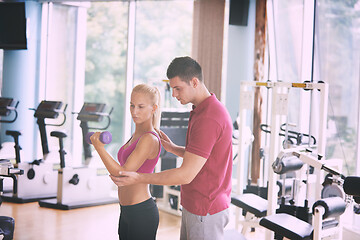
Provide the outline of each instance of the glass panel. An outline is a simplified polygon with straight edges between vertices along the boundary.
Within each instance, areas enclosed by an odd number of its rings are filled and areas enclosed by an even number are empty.
[[[302,82],[306,79],[301,79],[302,46],[303,32],[303,23],[304,5],[303,0],[295,0],[283,1],[279,0],[274,2],[274,27],[275,34],[276,61],[278,81],[289,82]],[[292,123],[297,127],[288,129],[291,130],[299,131],[300,125],[299,113],[300,105],[300,91],[297,89],[291,89],[289,92],[288,103],[289,109],[288,107],[287,123]]]
[[[0,49],[0,92],[1,94],[2,87],[3,71],[3,51],[4,50]]]
[[[85,83],[85,102],[90,102],[105,103],[109,108],[113,107],[114,109],[111,115],[111,124],[108,130],[113,134],[113,144],[107,146],[109,152],[115,157],[118,150],[118,144],[123,141],[123,121],[125,114],[125,101],[127,45],[128,11],[128,3],[124,2],[93,2],[88,10],[87,29],[86,58]]]
[[[183,106],[175,99],[171,95],[171,91],[162,80],[167,79],[166,72],[168,66],[173,58],[180,56],[191,55],[193,12],[193,1],[136,1],[136,29],[134,75],[134,85],[144,82],[158,87],[161,93],[162,101],[162,108],[186,108],[190,106]]]
[[[71,138],[72,126],[73,126],[71,114],[71,110],[73,109],[74,89],[74,74],[75,58],[76,28],[77,8],[69,6],[57,4],[54,4],[52,13],[50,17],[49,28],[50,30],[48,38],[48,45],[46,77],[46,100],[62,101],[64,104],[68,104],[67,116],[68,116],[64,127],[68,134],[68,138]],[[55,146],[58,150],[58,140],[53,137],[48,137],[49,146]],[[70,146],[71,141],[67,140],[64,147],[72,152]],[[50,127],[46,130],[49,133],[56,128]]]
[[[328,133],[326,153],[326,158],[339,158],[344,160],[344,174],[355,174],[356,165],[357,139],[359,119],[359,82],[360,48],[359,44],[360,40],[360,1],[356,0],[349,1],[333,0],[319,0],[317,8],[317,27],[318,39],[316,47],[319,54],[319,70],[321,79],[329,83],[328,127]]]
[[[303,0],[297,0],[281,1],[276,1],[274,12],[276,47],[276,52],[278,72],[278,80],[289,82],[297,82],[302,80],[300,78],[301,74],[301,60],[303,24]]]

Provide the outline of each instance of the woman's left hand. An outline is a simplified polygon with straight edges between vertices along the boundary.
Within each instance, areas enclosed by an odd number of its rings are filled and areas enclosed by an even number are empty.
[[[103,147],[105,144],[100,141],[100,134],[102,133],[98,132],[95,132],[90,138],[92,144],[95,148],[98,147]]]

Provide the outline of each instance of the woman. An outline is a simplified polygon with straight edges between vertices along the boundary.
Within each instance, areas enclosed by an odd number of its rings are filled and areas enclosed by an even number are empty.
[[[118,153],[118,162],[111,157],[109,153],[105,150],[104,145],[99,139],[100,133],[98,132],[92,135],[90,139],[92,143],[110,174],[114,176],[119,176],[119,171],[136,171],[142,173],[152,173],[160,155],[161,147],[160,139],[158,135],[160,122],[160,94],[157,88],[145,84],[141,84],[134,87],[132,91],[130,105],[130,110],[135,127],[135,131],[126,144],[121,147]],[[159,214],[156,204],[152,198],[150,193],[148,184],[139,183],[132,185],[118,188],[118,195],[121,208],[118,233],[121,240],[138,240],[155,239],[159,221]]]

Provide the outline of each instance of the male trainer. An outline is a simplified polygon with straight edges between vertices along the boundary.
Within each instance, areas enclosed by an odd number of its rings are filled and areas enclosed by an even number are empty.
[[[181,185],[181,204],[183,208],[180,240],[223,239],[225,227],[229,220],[229,211],[231,187],[232,163],[232,123],[228,112],[223,104],[218,100],[214,94],[209,92],[204,84],[201,66],[193,59],[189,57],[180,57],[174,59],[168,67],[167,74],[172,90],[172,95],[182,104],[193,104],[188,125],[185,147],[176,145],[162,131],[160,135],[162,144],[165,150],[183,158],[183,162],[180,167],[163,171],[158,173],[144,174],[133,172],[121,172],[119,177],[110,176],[116,185],[121,186],[137,183],[145,183],[159,185]]]

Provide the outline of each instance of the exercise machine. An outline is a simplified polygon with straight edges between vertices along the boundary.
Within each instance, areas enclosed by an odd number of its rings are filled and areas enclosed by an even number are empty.
[[[72,113],[74,114],[78,114],[77,118],[80,122],[80,126],[82,131],[82,139],[84,155],[84,164],[89,167],[89,164],[94,162],[94,158],[92,153],[91,144],[87,140],[91,129],[92,130],[102,131],[107,130],[111,123],[111,119],[110,116],[113,110],[113,108],[110,109],[109,112],[105,112],[106,108],[106,104],[102,103],[84,103],[79,113]],[[97,127],[89,125],[92,123],[97,124],[105,121],[107,123],[103,126]],[[102,167],[103,165],[100,159],[101,165]]]
[[[25,172],[21,169],[15,169],[9,159],[0,159],[0,205],[2,204],[1,195],[2,195],[3,187],[3,182],[4,178],[13,178],[13,175],[20,175],[24,173]],[[0,239],[9,240],[13,239],[13,235],[15,226],[15,222],[14,218],[7,216],[0,216]]]
[[[316,145],[316,149],[320,154],[324,154],[326,140],[325,135],[326,125],[328,90],[328,85],[322,82],[314,83],[304,82],[306,83],[274,82],[269,81],[267,82],[242,82],[240,90],[239,126],[238,155],[238,159],[237,174],[238,178],[233,192],[232,203],[237,206],[235,225],[237,229],[241,225],[254,228],[259,226],[259,219],[267,215],[275,214],[278,208],[279,202],[279,195],[285,193],[287,184],[286,181],[279,181],[278,177],[271,167],[276,158],[278,153],[282,148],[298,144],[305,140],[303,134],[288,131],[289,124],[282,125],[288,113],[288,94],[291,88],[301,89],[318,95],[319,103],[319,111],[317,111],[319,118],[318,131]],[[245,170],[246,141],[243,137],[247,121],[246,111],[252,109],[253,97],[253,90],[256,88],[261,88],[265,87],[272,94],[269,102],[271,109],[270,124],[265,130],[269,132],[270,136],[269,149],[263,152],[267,154],[267,163],[263,165],[264,169],[268,169],[266,184],[263,184],[266,191],[263,198],[256,194],[244,190],[245,182],[244,174]],[[313,196],[315,200],[319,200],[322,186],[315,184],[315,194]],[[316,179],[310,181],[320,182],[321,174],[315,169],[313,175]],[[315,140],[310,133],[307,135],[309,145],[315,144]],[[271,232],[266,231],[266,239],[273,239]],[[240,207],[245,217],[244,221],[240,220]],[[285,138],[282,145],[280,136]],[[289,145],[290,140],[294,143]]]
[[[15,122],[18,116],[17,109],[17,107],[19,103],[19,101],[17,101],[12,98],[6,98],[0,97],[0,123],[4,123],[8,124]],[[14,144],[14,142],[0,142],[0,158],[3,159],[15,159]],[[4,133],[7,135],[10,135],[8,134]]]
[[[12,192],[2,194],[3,200],[9,202],[22,203],[33,202],[42,199],[52,198],[56,197],[57,177],[57,170],[56,172],[57,165],[54,160],[49,158],[49,150],[46,129],[46,125],[55,126],[62,126],[66,120],[65,112],[67,105],[63,106],[63,103],[58,101],[47,101],[43,100],[38,106],[37,109],[30,109],[35,111],[34,117],[37,118],[41,139],[43,159],[37,159],[31,162],[23,162],[20,157],[20,151],[19,140],[20,132],[14,131],[8,131],[9,135],[13,136],[15,140],[16,158],[15,167],[24,170],[24,175],[12,175],[13,181]],[[61,115],[63,115],[63,121],[59,124],[51,124],[45,123],[45,119],[56,119]]]
[[[12,142],[4,142],[0,143],[0,159],[4,159],[15,160],[19,155],[20,157],[20,152],[21,148],[18,143],[18,139],[17,135],[20,135],[20,132],[16,131],[9,130],[5,130],[5,135],[12,136],[15,140]],[[18,116],[17,107],[20,101],[17,101],[12,98],[6,98],[0,97],[0,123],[4,123],[9,124],[15,122]],[[4,178],[3,181],[3,192],[12,192],[12,182],[11,178]]]
[[[310,151],[295,149],[285,149],[287,150],[281,151],[273,167],[279,169],[286,167],[282,163],[295,158],[304,163],[318,170],[325,171],[331,175],[331,181],[335,184],[342,187],[347,195],[347,197],[339,196],[329,196],[329,197],[317,200],[312,206],[312,222],[305,221],[287,213],[278,213],[263,217],[260,221],[260,225],[274,232],[275,232],[275,239],[281,239],[284,237],[291,239],[313,239],[318,240],[326,238],[327,239],[342,239],[342,225],[340,217],[345,211],[347,205],[353,207],[354,199],[356,203],[360,203],[360,177],[351,176],[347,178],[336,169],[327,165],[328,161],[324,160],[322,155],[314,155]]]
[[[59,151],[60,157],[60,168],[57,175],[58,176],[57,195],[56,199],[47,199],[39,201],[39,205],[42,207],[67,210],[113,203],[117,203],[118,199],[116,191],[114,191],[114,184],[111,180],[107,169],[103,166],[100,168],[91,167],[90,162],[92,155],[90,145],[87,141],[89,129],[105,130],[110,124],[110,116],[112,109],[107,114],[105,111],[106,104],[94,103],[85,103],[78,115],[77,119],[81,121],[80,125],[82,129],[83,137],[83,145],[86,164],[78,167],[68,167],[65,158],[66,152],[64,149],[64,140],[67,136],[64,132],[56,131],[51,132],[51,136],[58,138],[60,147]],[[88,122],[100,122],[107,118],[108,123],[105,127],[97,128],[88,126]]]

